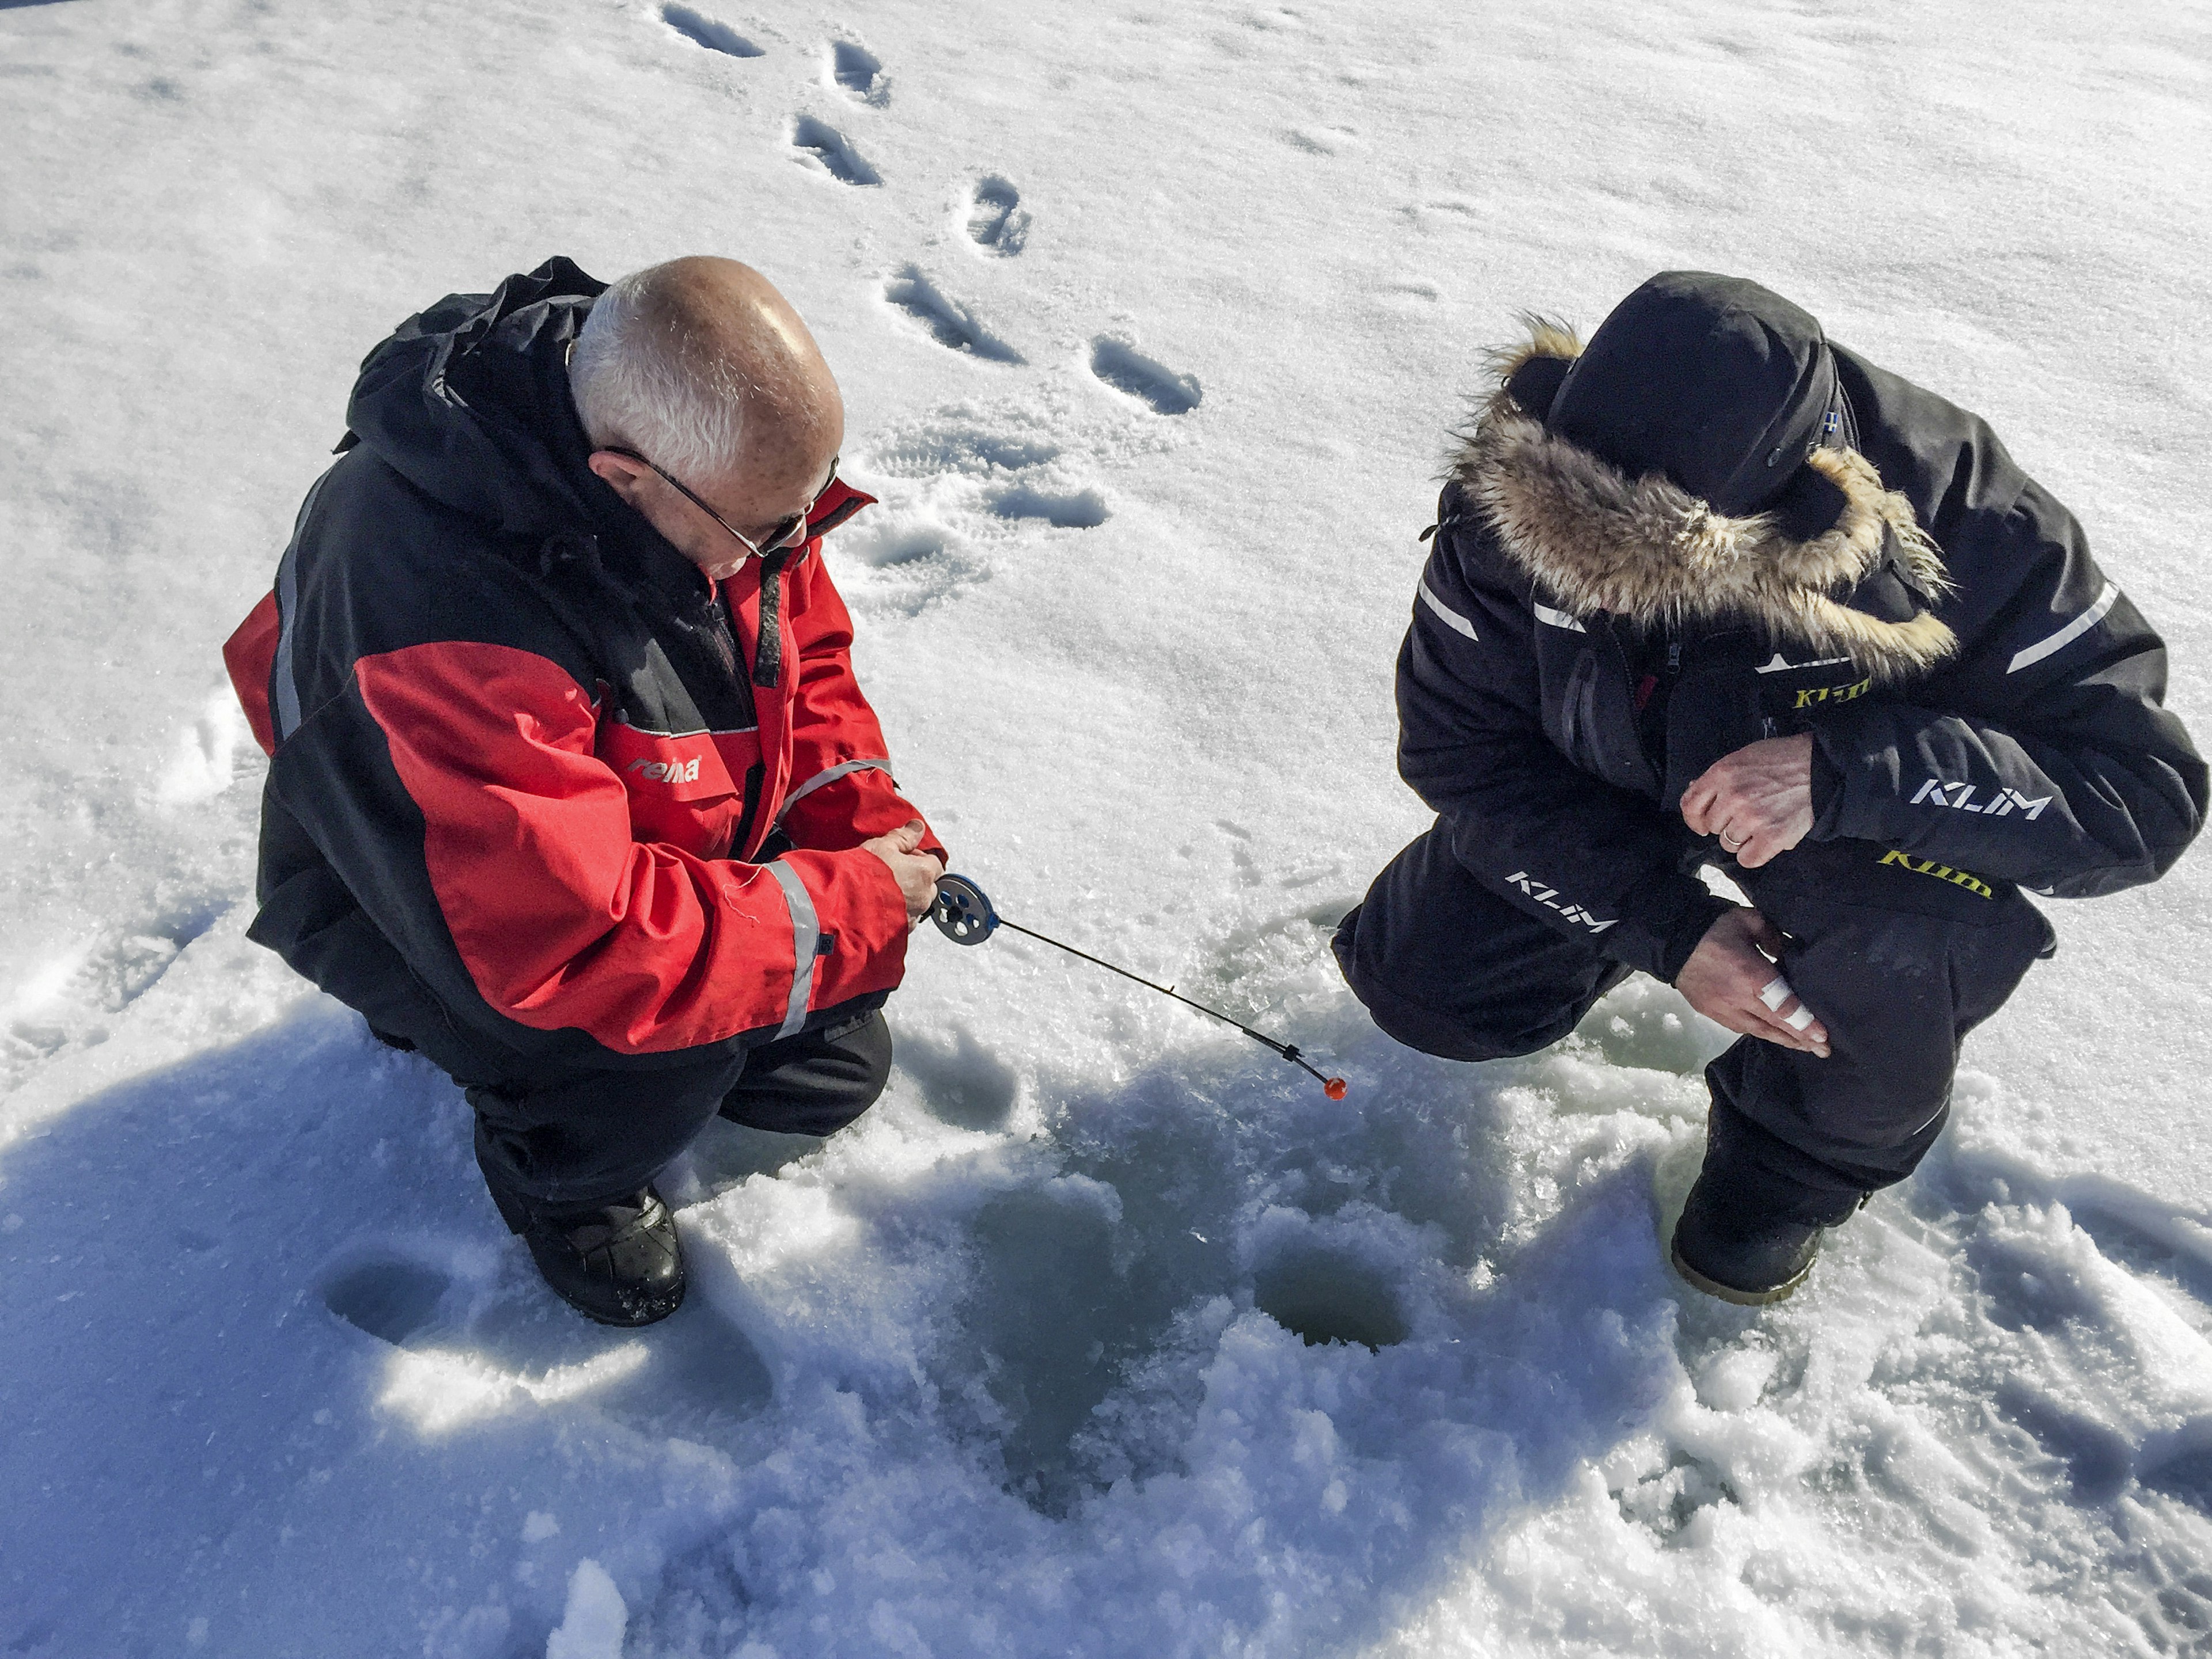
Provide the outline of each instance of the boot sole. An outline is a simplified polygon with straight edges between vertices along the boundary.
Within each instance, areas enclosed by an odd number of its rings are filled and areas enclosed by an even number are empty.
[[[611,1316],[589,1308],[562,1295],[562,1299],[575,1310],[599,1325],[620,1328],[639,1328],[659,1322],[676,1312],[684,1302],[688,1284],[681,1282],[672,1294],[646,1302],[634,1313],[626,1310],[622,1316]]]
[[[1789,1280],[1764,1291],[1749,1291],[1729,1285],[1704,1275],[1688,1264],[1675,1244],[1670,1244],[1671,1264],[1675,1273],[1692,1287],[1718,1299],[1740,1306],[1766,1306],[1786,1299],[1807,1279],[1814,1264],[1810,1261]]]

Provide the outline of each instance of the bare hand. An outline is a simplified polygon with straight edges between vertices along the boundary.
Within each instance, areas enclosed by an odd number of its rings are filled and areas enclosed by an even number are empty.
[[[885,862],[900,885],[912,927],[929,914],[936,900],[937,881],[944,868],[936,856],[917,851],[927,832],[919,819],[909,821],[900,829],[862,842],[862,847]]]
[[[1808,732],[1754,742],[1716,762],[1683,793],[1680,806],[1685,823],[1696,834],[1717,836],[1724,849],[1745,867],[1756,868],[1798,845],[1812,828],[1811,766],[1814,738]]]
[[[1695,1010],[1729,1030],[1826,1059],[1830,1054],[1827,1030],[1797,999],[1777,965],[1786,941],[1780,931],[1755,908],[1737,906],[1719,917],[1710,927],[1679,974],[1674,983]]]

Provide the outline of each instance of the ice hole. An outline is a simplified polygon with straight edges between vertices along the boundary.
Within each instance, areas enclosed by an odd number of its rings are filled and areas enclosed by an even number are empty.
[[[1375,1351],[1403,1341],[1409,1332],[1396,1292],[1381,1272],[1365,1262],[1327,1251],[1310,1249],[1293,1252],[1258,1271],[1254,1284],[1255,1304],[1309,1346],[1354,1342]]]
[[[1018,1079],[1014,1070],[962,1027],[945,1039],[931,1035],[902,1037],[897,1064],[919,1083],[933,1114],[946,1123],[973,1130],[994,1130],[1005,1127],[1018,1098]]]

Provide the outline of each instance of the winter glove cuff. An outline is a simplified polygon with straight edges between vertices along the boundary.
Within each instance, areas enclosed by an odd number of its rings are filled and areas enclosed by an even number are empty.
[[[1605,955],[1671,983],[1717,918],[1735,906],[1712,894],[1695,876],[1671,873],[1634,895],[1620,925],[1601,943]]]
[[[1696,903],[1686,908],[1676,926],[1668,933],[1655,976],[1672,984],[1717,920],[1736,906],[1731,902],[1713,894],[1699,883],[1700,896]]]
[[[1812,751],[1810,769],[1810,792],[1814,823],[1806,838],[1817,841],[1832,839],[1835,836],[1834,820],[1839,811],[1844,787],[1844,774],[1816,735]]]

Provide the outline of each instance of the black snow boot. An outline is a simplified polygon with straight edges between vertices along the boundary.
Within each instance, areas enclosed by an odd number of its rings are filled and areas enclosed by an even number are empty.
[[[1763,1305],[1784,1300],[1804,1280],[1819,1253],[1826,1226],[1727,1202],[1709,1170],[1694,1183],[1672,1237],[1671,1261],[1677,1273],[1699,1291],[1738,1305]]]
[[[534,1210],[521,1231],[532,1255],[550,1286],[586,1316],[608,1326],[638,1327],[653,1323],[672,1315],[682,1303],[686,1286],[685,1268],[673,1216],[650,1185],[632,1195],[585,1208]]]

